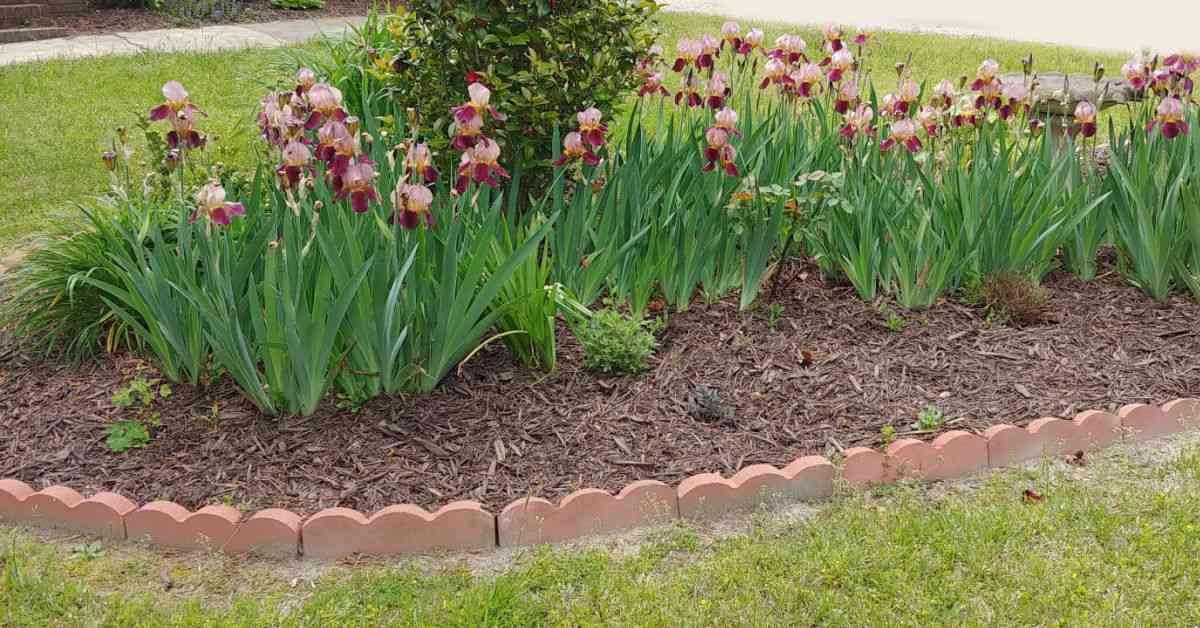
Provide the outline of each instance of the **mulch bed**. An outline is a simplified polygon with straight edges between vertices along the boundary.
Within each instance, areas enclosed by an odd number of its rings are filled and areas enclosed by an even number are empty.
[[[197,23],[180,21],[162,12],[143,8],[115,8],[93,4],[84,14],[39,18],[30,21],[30,26],[66,28],[68,36],[105,34],[112,33],[186,27],[197,27],[218,24],[232,24],[364,15],[371,9],[372,3],[366,0],[326,0],[324,8],[308,10],[287,10],[273,7],[268,0],[251,0],[244,3],[242,11],[234,18],[218,22]]]
[[[165,498],[192,508],[219,501],[252,508],[285,507],[305,514],[337,504],[369,512],[400,502],[435,507],[456,499],[476,499],[495,511],[528,493],[555,499],[583,486],[616,490],[637,478],[673,482],[699,472],[731,473],[750,463],[784,464],[803,454],[831,454],[854,445],[878,446],[885,424],[905,436],[917,413],[932,403],[950,419],[944,429],[980,430],[1000,422],[1023,424],[1042,416],[1069,416],[1086,409],[1111,409],[1128,402],[1155,402],[1200,393],[1200,306],[1181,297],[1163,305],[1150,300],[1110,270],[1090,284],[1064,273],[1048,276],[1052,319],[1038,326],[1014,328],[989,324],[980,310],[950,300],[920,313],[902,313],[908,322],[900,332],[887,329],[877,308],[857,299],[850,288],[824,285],[811,267],[794,268],[775,299],[785,311],[773,330],[766,309],[740,313],[735,298],[673,314],[650,372],[640,377],[605,377],[583,370],[581,351],[568,332],[561,335],[561,367],[551,374],[524,369],[499,346],[483,350],[435,394],[375,400],[353,413],[331,401],[310,418],[261,416],[226,383],[205,391],[181,385],[159,408],[162,422],[148,448],[115,455],[104,446],[104,427],[124,415],[108,397],[137,374],[138,359],[127,355],[107,358],[80,368],[46,363],[0,343],[0,477],[15,477],[40,487],[59,482],[83,491],[114,490],[142,502]],[[729,421],[697,419],[688,410],[697,383],[715,387],[734,416]]]

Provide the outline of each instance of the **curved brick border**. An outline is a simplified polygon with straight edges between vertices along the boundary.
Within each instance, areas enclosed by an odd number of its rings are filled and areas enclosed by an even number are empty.
[[[556,503],[533,496],[514,501],[495,516],[474,501],[453,502],[432,513],[413,505],[392,505],[370,516],[348,508],[328,508],[306,518],[282,509],[264,509],[243,520],[238,509],[212,504],[194,512],[172,502],[156,501],[140,506],[122,496],[105,491],[86,498],[71,488],[55,485],[39,491],[18,480],[0,480],[0,522],[73,531],[107,538],[140,541],[156,546],[290,557],[300,554],[321,559],[335,559],[354,554],[414,554],[441,551],[471,551],[569,540],[683,519],[704,521],[767,504],[824,499],[833,493],[838,468],[823,456],[805,456],[780,469],[763,463],[743,468],[728,479],[710,472],[683,479],[675,488],[657,481],[635,481],[615,495],[596,489],[580,489]],[[1123,439],[1144,440],[1200,427],[1200,399],[1186,398],[1162,405],[1129,404],[1116,412],[1084,411],[1072,419],[1040,418],[1023,427],[996,424],[979,435],[964,431],[949,431],[928,442],[905,438],[892,443],[883,452],[859,446],[846,451],[839,475],[852,485],[893,482],[901,479],[943,480],[1041,458],[1101,449]]]

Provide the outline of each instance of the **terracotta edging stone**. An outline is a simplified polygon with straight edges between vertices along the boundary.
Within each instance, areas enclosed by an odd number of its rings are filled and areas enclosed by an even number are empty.
[[[519,499],[506,506],[497,519],[498,541],[500,547],[558,542],[590,535],[610,533],[672,521],[680,517],[676,490],[662,482],[643,480],[626,485],[616,496],[599,489],[584,489],[573,492],[556,505],[545,499],[533,497]]]
[[[939,480],[964,476],[988,467],[988,445],[984,438],[966,431],[956,430],[938,435],[931,443],[909,438],[897,440],[887,447],[887,456],[892,462],[892,468],[903,478],[929,480]]]
[[[459,501],[446,505],[432,514],[422,508],[412,505],[397,505],[384,508],[369,518],[356,510],[345,508],[327,508],[313,515],[304,522],[301,534],[304,554],[311,557],[334,559],[354,554],[370,555],[428,553],[438,551],[467,551],[496,547],[496,521],[494,516],[475,501]]]
[[[1120,408],[1118,412],[1123,426],[1128,432],[1129,437],[1135,440],[1145,440],[1175,433],[1183,430],[1187,426],[1184,422],[1166,411],[1161,407],[1143,404],[1129,404]],[[1181,412],[1173,414],[1185,414]]]
[[[302,521],[300,516],[287,510],[279,509],[266,509],[256,513],[238,526],[232,537],[220,548],[222,552],[234,554],[250,553],[281,558],[296,557],[300,550],[300,536]]]
[[[990,426],[984,433],[988,446],[989,466],[993,468],[1005,467],[1048,456],[1068,455],[1083,451],[1091,451],[1106,447],[1121,439],[1121,420],[1116,416],[1105,412],[1090,411],[1080,413],[1071,421],[1057,418],[1041,418],[1032,422],[1025,428],[1008,425]]]
[[[129,539],[154,545],[184,549],[196,549],[219,550],[234,536],[240,520],[240,514],[237,509],[222,505],[205,506],[194,513],[173,502],[157,501],[145,505],[125,517],[126,531]]]
[[[682,518],[697,520],[716,519],[730,512],[756,508],[764,504],[821,499],[832,495],[835,470],[831,462],[822,456],[805,456],[781,469],[765,464],[758,464],[744,468],[727,480],[714,473],[701,474],[684,479],[678,486],[679,511]]]
[[[124,497],[114,493],[102,492],[86,499],[73,489],[63,486],[54,486],[35,492],[25,483],[15,480],[0,480],[0,520],[83,533],[105,538],[122,540],[126,538],[124,516],[136,509],[136,504]]]

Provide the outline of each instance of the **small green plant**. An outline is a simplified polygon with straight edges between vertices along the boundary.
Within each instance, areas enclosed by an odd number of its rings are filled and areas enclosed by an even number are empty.
[[[661,326],[660,322],[639,317],[624,315],[612,308],[607,308],[595,312],[590,318],[578,326],[575,333],[584,350],[586,368],[606,373],[636,374],[646,369],[645,361],[653,355],[657,344],[654,334]]]
[[[276,8],[290,10],[309,10],[324,8],[324,0],[271,0],[271,5]]]
[[[99,541],[95,541],[88,543],[84,543],[78,544],[72,547],[71,555],[72,559],[82,562],[88,562],[100,557],[104,554],[104,549]]]
[[[115,406],[135,409],[132,419],[123,420],[107,428],[108,437],[107,442],[110,449],[116,452],[144,446],[150,439],[145,425],[160,426],[160,413],[152,408],[156,401],[170,397],[172,393],[171,386],[156,379],[148,379],[144,377],[137,377],[124,387],[117,389],[110,399]]]
[[[122,420],[106,428],[106,444],[111,451],[119,453],[132,449],[145,447],[150,441],[149,432],[145,424],[137,420]]]
[[[883,323],[884,327],[893,332],[901,332],[907,327],[907,321],[892,308],[885,304],[880,304],[877,309],[880,315],[884,317]]]
[[[126,386],[115,391],[111,398],[112,403],[120,407],[128,408],[136,404],[144,408],[151,406],[156,400],[171,397],[172,390],[169,384],[161,383],[157,380],[152,380],[142,377],[137,377]]]
[[[946,421],[944,414],[939,409],[932,405],[928,405],[917,415],[917,421],[911,426],[913,430],[924,431],[933,431],[942,427]]]
[[[784,307],[780,304],[776,303],[772,303],[768,308],[768,315],[767,324],[769,329],[773,331],[775,330],[779,322],[784,311]]]
[[[880,431],[881,446],[884,448],[888,447],[891,443],[895,441],[897,437],[897,432],[894,426],[889,424],[882,427]]]

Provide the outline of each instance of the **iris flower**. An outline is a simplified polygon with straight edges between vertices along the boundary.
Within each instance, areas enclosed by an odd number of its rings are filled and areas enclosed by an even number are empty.
[[[983,87],[993,81],[999,69],[999,63],[991,59],[987,59],[982,62],[977,71],[976,77],[971,86],[971,91],[981,91]]]
[[[456,182],[455,190],[460,194],[464,193],[471,181],[495,188],[499,187],[499,178],[510,178],[508,172],[497,163],[501,150],[499,145],[489,138],[483,137],[476,145],[464,152],[458,168],[458,178]]]
[[[596,108],[592,107],[577,113],[577,120],[579,124],[579,131],[582,138],[585,143],[594,148],[599,148],[605,144],[605,135],[609,130],[602,122],[602,112]]]
[[[469,101],[453,109],[455,120],[462,125],[476,120],[482,123],[482,115],[485,111],[496,121],[503,121],[507,118],[490,104],[491,91],[484,84],[476,82],[468,86]]]
[[[931,103],[935,107],[944,110],[951,108],[957,95],[954,85],[948,80],[944,79],[935,86]]]
[[[804,52],[808,45],[801,36],[789,34],[785,34],[778,37],[775,41],[775,47],[769,54],[772,58],[777,59],[787,64],[794,64],[804,58]]]
[[[318,130],[318,138],[317,157],[323,161],[330,173],[338,177],[342,176],[350,164],[350,160],[357,154],[358,143],[347,126],[342,122],[335,119],[330,119]]]
[[[721,73],[716,73],[709,81],[706,87],[705,94],[705,104],[712,109],[719,109],[723,107],[726,99],[731,92],[730,88],[726,85],[727,77]]]
[[[1019,108],[1027,114],[1030,109],[1030,90],[1022,83],[1015,83],[1004,86],[1002,93],[1002,103],[998,110],[1001,119],[1007,120],[1015,114]]]
[[[823,34],[826,44],[831,52],[837,52],[843,49],[843,31],[841,27],[835,24],[828,24],[823,27]]]
[[[703,99],[701,95],[700,84],[701,79],[695,74],[689,73],[684,81],[681,91],[676,94],[675,99],[676,106],[685,103],[689,107],[697,107],[703,105]]]
[[[874,135],[875,131],[872,125],[874,116],[874,112],[870,105],[861,104],[856,108],[846,113],[844,117],[844,123],[839,132],[846,139],[853,140],[857,135],[862,134],[869,137]]]
[[[714,128],[718,128],[724,130],[731,135],[736,137],[741,138],[742,134],[736,127],[738,120],[738,115],[736,111],[730,108],[726,107],[716,113]]]
[[[188,100],[188,92],[179,82],[172,80],[162,85],[161,92],[164,98],[164,102],[150,110],[149,117],[151,121],[157,121],[182,115],[206,114]]]
[[[722,171],[731,176],[739,176],[739,171],[735,163],[736,157],[736,151],[729,141],[729,133],[722,129],[714,127],[707,130],[705,136],[707,144],[702,154],[706,162],[701,170],[705,172],[711,172],[720,164]]]
[[[293,140],[287,144],[282,153],[283,163],[276,171],[285,188],[294,189],[299,186],[301,175],[307,172],[311,174],[312,170],[311,164],[312,158],[312,152],[305,144],[297,140]]]
[[[1091,103],[1087,101],[1081,101],[1077,106],[1074,112],[1074,117],[1075,125],[1070,130],[1070,135],[1081,134],[1086,138],[1089,138],[1095,135],[1097,131],[1097,112],[1095,106]]]
[[[406,229],[412,230],[417,228],[423,223],[428,227],[433,227],[435,223],[435,218],[430,209],[433,199],[433,193],[428,187],[418,184],[410,184],[400,181],[390,197],[397,211],[395,219],[400,225]]]
[[[661,72],[651,72],[643,75],[643,82],[637,94],[641,97],[652,94],[659,94],[662,96],[669,96],[668,90],[662,85],[663,75]]]
[[[205,138],[195,130],[195,121],[194,114],[186,110],[181,110],[170,119],[173,129],[166,134],[166,144],[171,148],[193,149],[202,147],[205,143]]]
[[[929,137],[936,137],[939,133],[939,127],[941,118],[941,114],[934,106],[926,105],[916,114],[915,119],[926,132]]]
[[[698,60],[703,52],[703,45],[699,41],[688,39],[680,39],[677,43],[678,56],[673,66],[673,71],[677,72],[681,72],[690,65],[695,65],[699,67]]]
[[[222,186],[216,181],[211,181],[202,186],[195,194],[196,208],[189,217],[189,223],[194,223],[199,217],[203,216],[215,224],[222,226],[229,226],[232,216],[241,216],[245,214],[244,206],[240,203],[226,201],[226,193]]]
[[[795,85],[795,89],[798,94],[805,98],[809,98],[815,95],[819,89],[823,76],[820,68],[817,64],[811,63],[805,63],[792,73],[791,77]]]
[[[835,83],[841,81],[845,73],[853,70],[855,64],[855,60],[853,55],[848,48],[842,48],[832,54],[829,60],[829,68],[828,77],[830,81]]]
[[[880,150],[886,152],[898,145],[903,145],[912,153],[918,152],[922,147],[920,140],[916,137],[918,128],[917,123],[911,119],[905,118],[895,121],[892,125],[890,131],[890,137],[880,144]]]
[[[357,213],[364,213],[368,210],[371,201],[377,201],[379,197],[374,185],[374,181],[376,174],[373,164],[365,159],[348,165],[341,179],[341,186],[334,199],[340,201],[349,197],[353,211]]]
[[[323,83],[316,83],[306,91],[306,98],[308,105],[312,110],[305,126],[309,129],[317,128],[325,120],[330,119],[342,121],[349,115],[342,106],[342,94],[336,87]]]
[[[844,114],[851,109],[858,105],[860,98],[859,90],[855,81],[851,80],[847,80],[840,84],[834,106],[835,111],[840,114]]]
[[[298,70],[296,78],[298,82],[294,92],[298,95],[302,95],[316,84],[316,77],[314,71],[306,67]]]
[[[439,174],[434,166],[431,152],[427,144],[421,143],[415,143],[409,149],[406,155],[404,163],[406,171],[414,176],[414,183],[418,177],[426,183],[433,183],[439,180]]]
[[[1172,139],[1180,135],[1187,135],[1189,131],[1189,126],[1185,119],[1186,113],[1185,104],[1177,97],[1168,97],[1161,102],[1157,108],[1155,119],[1151,120],[1147,127],[1147,132],[1152,132],[1156,126],[1160,128],[1163,138]]]
[[[581,132],[571,132],[564,137],[562,154],[554,163],[555,167],[560,167],[570,162],[577,160],[581,160],[586,164],[590,166],[597,166],[600,162],[599,157],[593,152],[591,148],[584,140]]]
[[[760,89],[765,89],[772,84],[779,84],[787,86],[794,85],[794,81],[788,74],[787,64],[782,59],[776,58],[770,58],[765,65],[765,71],[766,75],[760,85]]]

